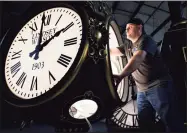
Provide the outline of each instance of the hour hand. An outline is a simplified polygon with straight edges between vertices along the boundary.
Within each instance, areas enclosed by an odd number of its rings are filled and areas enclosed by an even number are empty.
[[[39,51],[41,51],[43,48],[44,47],[47,45],[48,45],[49,42],[56,37],[58,37],[59,36],[61,32],[65,32],[66,31],[75,24],[72,22],[71,23],[64,28],[63,28],[55,33],[53,36],[42,44],[41,43],[41,47]]]
[[[37,45],[34,51],[30,53],[29,54],[30,57],[33,58],[31,57],[35,54],[34,58],[36,61],[39,57],[39,53],[41,48],[41,45]]]

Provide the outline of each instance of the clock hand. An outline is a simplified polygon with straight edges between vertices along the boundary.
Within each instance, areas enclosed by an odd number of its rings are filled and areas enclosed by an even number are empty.
[[[39,55],[38,57],[39,51],[40,50],[38,50],[40,46],[42,39],[42,35],[43,27],[45,19],[45,13],[43,13],[42,20],[41,27],[39,35],[39,38],[37,42],[37,46],[36,46],[34,51],[29,54],[30,58],[31,57],[35,54],[35,55],[34,59],[38,59]]]
[[[63,28],[55,33],[53,36],[46,41],[39,47],[39,51],[42,51],[44,47],[48,45],[50,41],[54,39],[54,38],[59,36],[61,32],[64,32],[72,26],[75,24],[72,22],[71,23],[64,28]]]
[[[134,112],[135,114],[135,110],[134,101],[133,99],[133,104]]]
[[[41,43],[40,47],[38,47],[39,52],[43,50],[43,47],[47,46],[47,43],[48,45],[50,41],[54,39],[54,38],[59,36],[61,32],[61,30],[60,30],[57,32],[50,38],[42,44]]]
[[[45,19],[45,13],[43,13],[42,20],[42,22],[40,32],[38,41],[37,45],[40,45],[42,40],[42,35],[43,27]]]

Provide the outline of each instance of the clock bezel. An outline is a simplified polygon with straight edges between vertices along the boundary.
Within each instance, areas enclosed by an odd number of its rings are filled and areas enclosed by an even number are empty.
[[[103,101],[102,103],[100,99],[100,98],[96,96],[93,93],[91,96],[81,95],[77,97],[76,97],[70,101],[66,104],[64,105],[63,110],[64,110],[63,112],[64,120],[68,121],[72,123],[78,124],[79,122],[80,124],[83,123],[81,124],[85,123],[86,120],[84,119],[77,119],[72,117],[69,113],[69,109],[72,105],[74,103],[80,100],[90,100],[94,101],[97,105],[97,107],[98,107],[96,112],[92,115],[89,117],[87,117],[88,120],[93,123],[94,122],[95,122],[101,118],[101,112],[103,111],[102,108],[104,105]]]
[[[40,104],[44,103],[50,100],[63,93],[70,84],[73,81],[77,74],[87,55],[88,47],[87,31],[88,31],[88,18],[87,14],[85,10],[77,6],[75,6],[63,3],[46,3],[44,4],[34,5],[28,10],[26,12],[23,16],[22,19],[17,21],[15,25],[16,25],[16,27],[10,28],[4,36],[2,40],[0,52],[1,56],[0,61],[2,66],[1,67],[1,73],[3,73],[0,77],[2,81],[2,87],[3,99],[10,104],[19,107],[27,107],[36,106]],[[51,89],[45,93],[35,98],[25,100],[18,97],[12,93],[8,86],[6,82],[4,69],[7,55],[7,54],[12,43],[12,42],[17,34],[24,25],[35,16],[41,12],[42,12],[51,8],[55,8],[56,7],[63,7],[68,8],[75,11],[80,17],[82,21],[83,30],[81,43],[76,57],[72,65],[63,78]]]
[[[119,97],[117,92],[115,86],[113,79],[112,69],[110,59],[111,61],[109,50],[109,45],[107,45],[107,49],[106,52],[107,50],[106,54],[107,52],[106,59],[106,76],[109,87],[110,90],[112,95],[114,98],[115,99],[119,101],[120,105],[125,104],[127,102],[128,98],[128,95],[126,99],[124,97],[123,95],[123,99],[125,99],[125,100],[123,100]],[[119,36],[117,32],[119,32],[118,28],[117,23],[113,18],[112,16],[108,16],[107,20],[106,21],[106,25],[108,29],[109,32],[109,29],[110,25],[111,25],[114,31],[114,32],[116,35],[119,44],[122,43],[123,43],[122,40],[121,36]],[[124,61],[122,59],[123,65],[125,65]],[[124,84],[126,84],[125,79],[122,80],[124,80]],[[125,95],[125,92],[124,93]]]

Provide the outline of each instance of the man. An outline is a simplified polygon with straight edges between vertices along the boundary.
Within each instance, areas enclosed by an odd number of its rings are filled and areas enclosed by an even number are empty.
[[[175,112],[172,106],[173,93],[172,86],[172,82],[171,78],[168,74],[168,72],[160,57],[158,52],[157,45],[151,37],[145,34],[144,30],[144,26],[142,20],[135,18],[131,19],[126,26],[126,31],[127,39],[131,41],[131,43],[122,45],[119,47],[110,49],[111,55],[121,56],[126,54],[128,62],[121,73],[117,75],[113,75],[117,85],[120,83],[123,78],[131,74],[134,79],[138,90],[137,95],[137,103],[138,111],[139,125],[143,131],[150,131],[154,130],[154,126],[155,110],[159,114],[166,127],[167,131],[173,131],[175,132],[183,130],[183,126],[178,119],[180,118],[174,118]]]

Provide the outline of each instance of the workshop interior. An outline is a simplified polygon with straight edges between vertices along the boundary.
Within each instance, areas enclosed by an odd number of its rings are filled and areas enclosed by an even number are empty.
[[[136,102],[137,98],[137,88],[134,80],[132,76],[127,76],[116,86],[113,75],[121,72],[128,62],[127,57],[123,56],[114,57],[110,53],[111,48],[118,47],[128,41],[126,37],[126,25],[132,18],[139,18],[143,21],[145,32],[152,37],[156,43],[162,58],[167,67],[173,81],[176,94],[176,101],[178,104],[178,113],[182,116],[184,126],[187,132],[187,1],[0,1],[0,105],[0,131],[4,133],[36,133],[43,132],[47,133],[66,132],[141,132],[138,120],[138,111]],[[155,132],[165,132],[165,126],[157,112],[155,118],[156,129]]]

